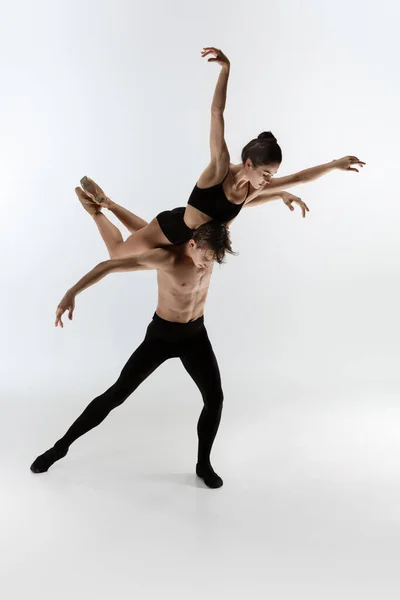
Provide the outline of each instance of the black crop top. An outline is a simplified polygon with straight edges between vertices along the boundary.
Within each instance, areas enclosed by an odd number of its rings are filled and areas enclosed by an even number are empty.
[[[239,204],[235,204],[228,200],[223,189],[223,184],[230,171],[227,174],[222,182],[209,188],[199,188],[196,183],[187,203],[202,212],[216,221],[223,223],[227,223],[236,217],[240,212],[246,201],[249,191],[249,186],[245,200]]]

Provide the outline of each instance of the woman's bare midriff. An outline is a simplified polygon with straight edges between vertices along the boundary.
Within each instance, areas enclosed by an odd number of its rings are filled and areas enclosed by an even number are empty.
[[[196,229],[202,225],[211,221],[213,219],[207,215],[191,205],[187,205],[184,215],[184,221],[187,226],[191,229]]]

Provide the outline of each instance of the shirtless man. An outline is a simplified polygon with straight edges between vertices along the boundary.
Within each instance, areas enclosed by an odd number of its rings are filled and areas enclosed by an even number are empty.
[[[223,397],[219,368],[204,323],[204,309],[214,262],[223,263],[226,252],[232,253],[229,231],[225,225],[213,221],[200,226],[194,233],[192,239],[180,246],[170,246],[164,249],[155,249],[133,257],[108,260],[100,263],[67,292],[58,306],[55,325],[63,327],[62,316],[65,310],[72,321],[76,295],[111,273],[121,271],[156,270],[158,281],[158,305],[143,342],[135,351],[126,364],[115,384],[91,402],[62,438],[57,441],[53,447],[37,458],[31,466],[31,472],[42,473],[48,470],[53,463],[65,457],[72,443],[102,422],[112,410],[123,403],[153,371],[169,358],[179,357],[184,367],[197,385],[202,395],[204,405],[198,423],[198,452],[196,472],[209,488],[220,488],[224,483],[211,466],[210,455],[221,417]]]

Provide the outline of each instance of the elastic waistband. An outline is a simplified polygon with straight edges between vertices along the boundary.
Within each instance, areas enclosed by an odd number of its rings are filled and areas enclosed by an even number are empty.
[[[147,331],[147,336],[151,339],[158,339],[170,342],[187,342],[203,332],[205,332],[204,320],[204,316],[202,316],[196,320],[185,323],[172,322],[161,318],[156,312]]]
[[[181,330],[186,329],[192,328],[196,328],[204,324],[204,315],[198,318],[193,321],[190,321],[185,323],[181,323],[168,321],[162,318],[155,312],[153,316],[153,320],[168,327]]]

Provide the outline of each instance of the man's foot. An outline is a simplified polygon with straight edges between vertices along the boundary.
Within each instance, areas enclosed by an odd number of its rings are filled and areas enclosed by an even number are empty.
[[[213,489],[218,488],[223,486],[223,481],[221,477],[214,471],[210,464],[201,465],[199,462],[196,466],[196,472],[197,476],[201,478],[208,487]]]
[[[101,207],[97,204],[79,187],[75,188],[75,192],[79,200],[86,211],[92,216],[96,214],[101,212]]]
[[[31,464],[30,470],[34,473],[41,473],[45,472],[57,461],[66,456],[68,449],[60,449],[55,446],[47,451],[43,454],[36,458],[36,460]]]
[[[110,199],[106,196],[104,192],[93,180],[86,176],[84,176],[80,181],[82,187],[85,193],[97,204],[109,208],[110,203],[111,203]]]

